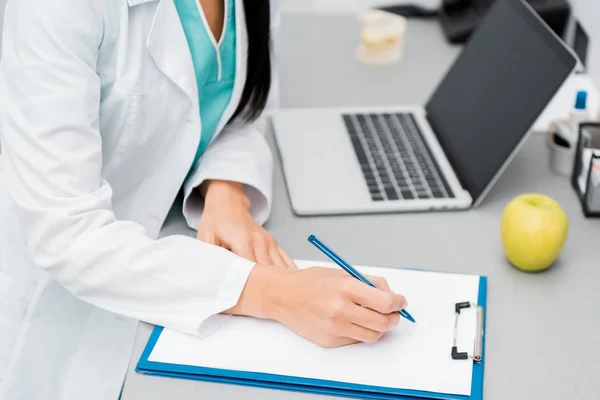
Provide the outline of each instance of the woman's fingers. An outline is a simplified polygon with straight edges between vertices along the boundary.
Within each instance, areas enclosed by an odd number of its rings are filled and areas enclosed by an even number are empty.
[[[383,334],[394,326],[394,318],[357,305],[350,301],[346,302],[340,302],[334,315],[332,328],[330,333],[336,337],[353,339],[360,342],[373,343],[379,340]]]
[[[278,250],[278,247],[276,243],[272,243],[269,249],[269,252],[273,261],[273,265],[275,265],[281,267],[287,267],[285,261],[282,256]]]
[[[398,324],[400,319],[399,313],[395,311],[388,313],[382,313],[366,307],[361,306],[350,300],[340,300],[334,303],[334,307],[332,315],[336,327],[352,325],[358,326],[370,331],[383,334],[388,331],[394,329]],[[345,331],[336,332],[342,336],[346,335]],[[348,336],[358,340],[364,341],[356,336]],[[357,332],[356,328],[351,331]],[[364,334],[368,333],[360,330]],[[379,336],[374,339],[378,340]]]
[[[275,240],[266,232],[265,235],[257,236],[253,239],[253,251],[256,257],[256,261],[262,264],[293,268],[295,269],[296,267],[291,258],[280,248]]]
[[[355,303],[369,308],[383,314],[389,314],[393,312],[398,311],[404,308],[406,303],[404,296],[383,290],[378,288],[374,288],[356,279],[346,279],[346,292]]]
[[[206,243],[219,246],[219,241],[215,233],[213,232],[199,232],[197,236],[197,239]]]
[[[296,269],[294,262],[278,245],[276,241],[267,233],[263,235],[255,235],[248,238],[229,242],[228,248],[237,255],[264,265],[271,265]],[[219,242],[218,238],[214,235],[199,234],[198,239],[214,244]]]
[[[230,247],[232,252],[246,259],[251,261],[258,262],[255,255],[253,247],[250,241],[243,240],[241,241],[237,241],[232,243]]]
[[[380,332],[369,329],[362,326],[357,325],[353,324],[345,324],[343,331],[340,332],[340,336],[346,338],[353,339],[360,342],[370,343],[374,343],[378,341],[384,334],[384,332]]]
[[[254,254],[256,258],[256,262],[267,265],[273,265],[274,261],[271,256],[271,254],[268,242],[265,237],[261,236],[257,236],[252,239],[252,245]]]
[[[294,269],[297,269],[293,261],[287,254],[284,250],[280,248],[275,240],[271,240],[269,244],[269,254],[272,265]]]
[[[398,325],[400,318],[399,312],[394,312],[387,314],[382,314],[369,308],[358,306],[354,306],[349,312],[348,318],[349,322],[376,332],[384,333],[394,328]]]
[[[284,261],[286,266],[293,269],[297,269],[297,267],[294,262],[292,258],[282,249],[279,247],[277,247],[277,250],[280,254]]]
[[[384,290],[388,292],[392,292],[392,291],[387,282],[384,278],[376,276],[366,276],[367,278],[368,279],[380,289]]]
[[[321,346],[327,348],[335,348],[344,346],[357,343],[360,341],[355,339],[346,337],[331,337],[321,341],[317,340],[317,343]]]

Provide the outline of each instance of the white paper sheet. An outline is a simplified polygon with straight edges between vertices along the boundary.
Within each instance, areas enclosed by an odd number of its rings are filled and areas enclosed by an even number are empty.
[[[407,296],[408,310],[418,323],[413,324],[403,318],[397,328],[374,344],[357,344],[331,349],[322,348],[295,334],[276,322],[244,317],[233,317],[212,336],[200,338],[165,329],[162,333],[149,357],[149,361],[221,369],[267,373],[368,385],[464,395],[471,395],[472,360],[451,360],[450,353],[452,347],[455,316],[454,303],[466,301],[477,303],[479,287],[479,276],[383,268],[356,266],[363,274],[385,277],[392,290]],[[459,319],[458,350],[472,353],[476,327],[475,308],[464,310]],[[300,269],[315,265],[340,268],[334,265],[321,262],[296,261]]]

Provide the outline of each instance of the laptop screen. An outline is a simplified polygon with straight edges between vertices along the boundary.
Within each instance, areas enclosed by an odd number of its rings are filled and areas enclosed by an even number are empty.
[[[456,61],[427,104],[426,111],[438,138],[461,181],[476,201],[482,194],[573,69],[576,61],[572,55],[534,13],[519,0],[498,0],[474,33]]]

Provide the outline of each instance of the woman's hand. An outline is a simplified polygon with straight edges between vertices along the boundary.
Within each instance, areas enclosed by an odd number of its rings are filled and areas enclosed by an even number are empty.
[[[369,277],[378,288],[367,285],[338,269],[314,267],[302,270],[284,270],[271,267],[258,265],[253,270],[237,305],[228,313],[247,315],[276,320],[301,336],[323,347],[337,347],[359,342],[373,343],[379,340],[385,333],[398,325],[400,316],[398,312],[406,306],[406,299],[401,295],[392,293],[384,279],[376,277]]]
[[[245,193],[243,184],[235,182],[214,180],[205,182],[200,188],[205,200],[204,210],[198,228],[197,238],[205,242],[223,247],[244,258],[262,264],[296,268],[292,260],[285,251],[281,249],[273,237],[261,226],[255,220],[250,213],[250,202]]]

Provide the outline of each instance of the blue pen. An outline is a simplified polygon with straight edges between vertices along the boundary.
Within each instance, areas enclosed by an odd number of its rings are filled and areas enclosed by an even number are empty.
[[[352,276],[357,279],[371,286],[376,288],[376,286],[354,268],[318,239],[314,235],[310,235],[307,240],[316,247],[328,257]],[[399,310],[400,315],[414,323],[415,319],[405,310]]]

